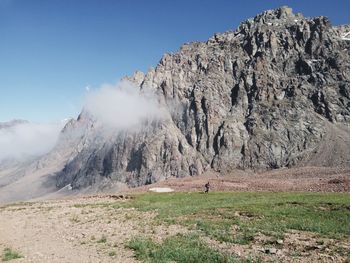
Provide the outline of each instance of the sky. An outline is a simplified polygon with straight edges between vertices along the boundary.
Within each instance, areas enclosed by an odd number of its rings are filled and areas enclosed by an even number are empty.
[[[135,70],[147,71],[150,67],[155,66],[164,53],[176,52],[183,43],[194,41],[205,41],[216,32],[222,32],[235,29],[241,22],[265,10],[285,5],[292,7],[295,13],[300,12],[309,17],[324,15],[329,17],[334,25],[350,23],[350,0],[316,1],[242,0],[191,0],[82,0],[0,0],[0,122],[16,119],[24,119],[35,122],[54,122],[70,117],[77,117],[80,111],[88,89],[95,89],[106,83],[115,84],[122,76],[131,75]]]

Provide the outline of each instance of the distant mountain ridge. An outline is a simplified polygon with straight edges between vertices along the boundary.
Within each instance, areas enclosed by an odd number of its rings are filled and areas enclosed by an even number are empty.
[[[10,128],[17,125],[22,124],[28,123],[29,122],[25,120],[16,119],[6,122],[0,122],[0,129]]]

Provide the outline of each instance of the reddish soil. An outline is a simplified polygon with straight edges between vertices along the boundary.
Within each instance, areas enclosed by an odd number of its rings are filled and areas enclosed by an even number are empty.
[[[130,192],[139,192],[146,191],[152,187],[168,187],[172,188],[176,191],[204,191],[204,186],[209,180],[211,187],[210,191],[254,191],[291,192],[295,191],[304,192],[350,192],[350,168],[306,167],[298,167],[300,168],[281,169],[258,173],[247,171],[236,170],[229,174],[223,175],[212,171],[200,176],[181,178],[173,178],[159,182],[154,184],[131,189]]]

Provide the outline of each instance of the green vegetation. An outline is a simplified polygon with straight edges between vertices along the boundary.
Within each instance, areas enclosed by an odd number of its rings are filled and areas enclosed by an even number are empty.
[[[112,209],[127,208],[135,208],[140,211],[150,211],[158,214],[152,224],[179,224],[190,230],[190,234],[170,236],[161,243],[155,242],[151,239],[141,236],[130,241],[127,246],[134,250],[138,259],[145,262],[232,262],[233,257],[236,262],[261,262],[261,258],[256,258],[254,253],[251,257],[239,257],[235,255],[228,255],[209,246],[206,242],[207,238],[221,242],[228,242],[240,244],[247,244],[254,243],[257,237],[263,235],[261,240],[263,246],[281,247],[288,231],[293,230],[310,232],[305,234],[311,238],[317,238],[322,244],[322,238],[329,238],[342,239],[350,236],[350,193],[287,193],[257,192],[253,193],[245,192],[213,192],[208,194],[198,193],[148,193],[134,194],[132,199],[125,202],[101,203],[81,206],[83,207]],[[124,220],[140,219],[137,211],[130,210],[125,216]],[[347,253],[337,250],[338,254],[348,257]],[[101,239],[96,242],[105,243],[107,239]]]
[[[73,215],[70,219],[71,222],[75,223],[79,223],[80,221],[78,215]]]
[[[2,256],[2,261],[9,261],[15,259],[17,259],[22,257],[18,252],[14,251],[9,248],[5,248]]]
[[[128,247],[134,250],[137,258],[145,262],[170,262],[172,261],[181,263],[182,262],[190,263],[193,262],[218,262],[216,263],[225,262],[230,262],[228,256],[223,255],[217,251],[210,248],[195,235],[178,235],[167,238],[162,244],[158,244],[149,239],[140,238],[134,239],[129,242]]]
[[[105,237],[104,235],[96,242],[99,243],[106,243],[107,241],[106,235]]]
[[[161,194],[153,193],[139,194],[126,203],[116,203],[112,205],[116,208],[123,206],[136,208],[143,211],[157,211],[159,223],[181,224],[193,229],[199,230],[208,236],[220,241],[248,244],[258,232],[278,238],[283,238],[283,234],[289,230],[310,231],[325,237],[336,238],[342,238],[350,235],[350,194],[346,193],[238,193],[219,192],[210,194],[194,193],[177,193]]]
[[[115,251],[111,251],[107,254],[112,257],[116,255],[116,252]]]

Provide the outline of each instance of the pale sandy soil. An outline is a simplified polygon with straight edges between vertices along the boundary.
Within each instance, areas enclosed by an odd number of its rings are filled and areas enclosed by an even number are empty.
[[[124,247],[128,240],[135,236],[150,236],[160,241],[168,236],[187,231],[176,225],[169,227],[157,226],[152,223],[155,214],[139,212],[133,209],[114,209],[95,205],[113,202],[115,200],[108,198],[86,198],[68,200],[20,204],[0,208],[0,253],[6,248],[10,248],[20,253],[24,257],[10,262],[58,262],[62,263],[67,262],[83,263],[88,262],[137,262],[131,250]],[[106,242],[100,241],[105,236]]]

